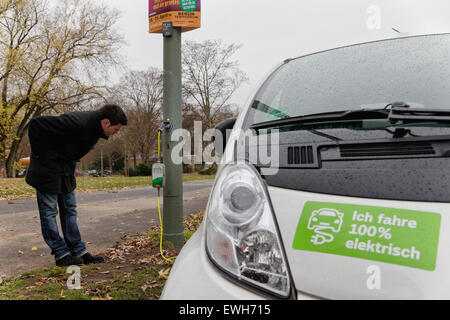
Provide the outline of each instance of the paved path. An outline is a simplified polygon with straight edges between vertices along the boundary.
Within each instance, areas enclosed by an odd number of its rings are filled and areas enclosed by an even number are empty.
[[[157,209],[157,190],[151,187],[140,187],[136,188],[124,189],[116,191],[77,192],[78,215],[80,231],[89,251],[94,254],[113,246],[125,234],[134,234],[144,232],[152,225],[159,225],[159,221]],[[54,259],[42,238],[40,226],[39,215],[35,198],[7,201],[0,201],[0,277],[7,277],[49,265],[54,264]],[[183,214],[188,215],[205,209],[208,198],[214,179],[183,182]],[[37,250],[31,250],[35,246]],[[161,205],[163,204],[161,195]]]

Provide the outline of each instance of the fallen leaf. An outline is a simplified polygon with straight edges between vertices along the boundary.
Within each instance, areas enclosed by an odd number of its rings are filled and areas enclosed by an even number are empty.
[[[38,250],[36,246],[34,246],[30,249],[33,251],[37,251]]]
[[[143,285],[141,288],[141,289],[145,294],[146,288],[147,290],[147,285]]]
[[[169,271],[170,273],[171,268],[169,267],[170,268],[163,269],[159,271],[159,279],[163,279],[164,280],[168,279]]]
[[[108,295],[104,298],[102,297],[94,297],[90,299],[92,300],[112,300],[113,298]]]
[[[151,282],[146,284],[148,288],[151,288],[160,287],[163,285],[159,283],[158,282],[154,280],[152,281]]]
[[[63,298],[65,298],[63,289],[61,289],[60,297]]]
[[[18,250],[18,253],[22,255],[25,253],[21,250]]]

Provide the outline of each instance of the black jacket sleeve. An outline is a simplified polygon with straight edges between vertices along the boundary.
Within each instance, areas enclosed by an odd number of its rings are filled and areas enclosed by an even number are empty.
[[[60,116],[42,116],[36,117],[31,120],[29,124],[29,130],[30,134],[40,136],[51,136],[55,135],[62,136],[67,135],[67,136],[75,134],[83,129],[79,121],[75,118],[67,114],[64,114]]]
[[[31,119],[28,128],[28,133],[32,152],[39,155],[43,151],[48,149],[49,145],[60,144],[64,142],[64,140],[70,137],[76,137],[83,129],[83,124],[76,116],[68,114],[64,114],[60,116],[39,116]]]

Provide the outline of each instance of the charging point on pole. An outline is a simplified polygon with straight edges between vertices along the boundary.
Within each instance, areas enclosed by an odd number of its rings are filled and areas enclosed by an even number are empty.
[[[164,187],[165,167],[163,163],[161,163],[161,152],[160,148],[161,132],[165,130],[170,130],[171,128],[171,124],[169,119],[166,120],[168,121],[164,121],[160,128],[158,130],[158,162],[152,165],[152,186],[159,189]]]
[[[152,186],[157,189],[157,196],[158,212],[160,224],[160,253],[163,259],[167,262],[172,263],[177,257],[165,258],[162,246],[163,240],[163,221],[161,216],[160,199],[160,189],[164,187],[165,181],[165,165],[161,161],[161,147],[160,149],[161,141],[161,133],[165,130],[170,130],[172,126],[169,119],[166,119],[158,130],[158,158],[157,163],[152,165]]]
[[[160,163],[154,163],[152,166],[152,186],[155,188],[163,188],[164,186],[164,181],[165,169],[164,164]]]

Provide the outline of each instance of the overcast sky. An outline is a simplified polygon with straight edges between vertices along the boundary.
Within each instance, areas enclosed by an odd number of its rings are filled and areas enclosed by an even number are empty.
[[[418,34],[450,32],[450,0],[316,0],[312,1],[300,0],[202,0],[202,28],[182,34],[183,39],[202,41],[208,39],[222,39],[226,44],[235,43],[243,45],[235,57],[250,80],[237,91],[231,100],[242,107],[256,87],[267,74],[271,70],[284,59],[348,44],[399,36],[392,28],[408,34]],[[101,0],[122,11],[118,27],[124,35],[127,43],[124,48],[128,66],[134,70],[143,70],[151,66],[162,68],[163,62],[162,35],[148,33],[148,0]]]

